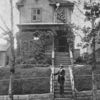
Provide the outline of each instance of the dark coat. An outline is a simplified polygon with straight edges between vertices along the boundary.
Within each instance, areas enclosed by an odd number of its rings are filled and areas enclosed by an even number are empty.
[[[65,78],[65,70],[63,68],[61,71],[61,69],[56,73],[53,75],[58,75],[58,81],[60,84],[64,84]]]

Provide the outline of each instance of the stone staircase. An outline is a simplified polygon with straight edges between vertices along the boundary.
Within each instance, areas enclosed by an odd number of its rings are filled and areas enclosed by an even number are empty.
[[[63,66],[70,65],[71,64],[70,59],[69,53],[63,52],[56,52],[55,55],[55,66],[59,66],[61,64],[65,65]]]
[[[72,100],[72,91],[70,77],[69,69],[66,65],[65,71],[66,70],[65,78],[64,91],[64,96],[62,96],[60,95],[59,84],[57,81],[57,76],[55,76],[54,81],[54,97],[55,99],[53,100]],[[59,71],[58,70],[58,68],[55,68],[55,72]]]

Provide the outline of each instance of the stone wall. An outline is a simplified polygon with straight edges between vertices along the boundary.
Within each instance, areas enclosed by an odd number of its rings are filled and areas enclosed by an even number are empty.
[[[23,95],[16,95],[14,96],[14,100],[53,100],[53,94],[52,93],[48,93],[46,94],[37,94]],[[4,96],[0,96],[0,100],[10,100],[8,96],[6,95]]]

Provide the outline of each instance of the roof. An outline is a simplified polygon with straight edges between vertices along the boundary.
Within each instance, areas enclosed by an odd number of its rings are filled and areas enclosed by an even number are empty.
[[[24,1],[26,0],[18,0],[17,4],[16,2],[17,8],[19,8],[19,6],[23,6],[24,5]]]
[[[18,2],[19,4],[24,2],[26,0],[18,0],[17,4]]]
[[[6,43],[4,44],[0,44],[0,51],[7,51],[10,46],[10,43]]]
[[[72,1],[70,0],[71,1],[67,0],[49,0],[51,5],[55,5],[57,3],[65,4],[71,6],[73,6],[74,5],[73,0]],[[19,6],[23,6],[25,1],[26,0],[18,0],[17,4],[16,2],[17,8],[19,8]]]
[[[65,23],[25,23],[21,24],[18,24],[18,26],[20,29],[24,29],[22,28],[27,29],[54,29],[58,30],[59,29],[63,30],[64,28],[64,26],[70,27],[69,24]]]

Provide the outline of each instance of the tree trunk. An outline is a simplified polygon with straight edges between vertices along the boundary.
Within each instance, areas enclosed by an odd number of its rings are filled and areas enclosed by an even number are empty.
[[[14,75],[15,69],[14,71],[15,61],[15,57],[14,46],[14,42],[13,29],[13,0],[10,0],[11,16],[11,32],[9,32],[10,42],[11,47],[10,45],[11,50],[10,61],[10,76],[9,89],[9,96],[10,100],[13,100],[13,89],[14,91],[13,87]]]
[[[92,94],[93,98],[91,99],[96,100],[97,89],[96,82],[95,72],[96,68],[96,63],[95,50],[95,32],[93,30],[93,60],[92,73]],[[95,19],[93,17],[92,22],[92,31],[94,28],[94,23]]]

